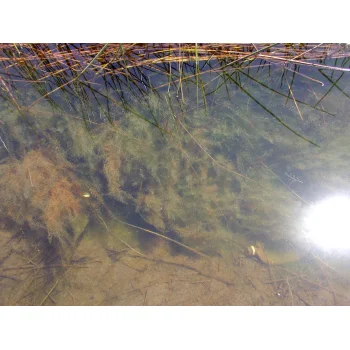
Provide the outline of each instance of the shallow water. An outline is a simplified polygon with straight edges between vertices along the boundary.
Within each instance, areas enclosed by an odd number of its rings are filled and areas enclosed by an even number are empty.
[[[50,94],[51,101],[39,100],[37,85],[12,77],[11,94],[0,103],[0,230],[0,304],[8,305],[348,305],[350,300],[348,275],[350,250],[345,241],[332,249],[320,244],[304,225],[308,213],[321,201],[333,196],[349,196],[349,73],[301,67],[294,73],[280,65],[253,62],[248,70],[243,68],[228,75],[201,74],[200,83],[194,77],[172,87],[163,75],[148,75],[154,89],[140,95],[139,89],[126,83],[118,87],[92,72],[88,78],[93,82],[93,88],[78,84],[69,91]],[[328,236],[340,236],[335,232],[348,230],[347,221],[339,228],[340,217],[329,217]],[[349,61],[343,60],[326,60],[322,64],[349,68]],[[22,106],[21,114],[15,107]]]

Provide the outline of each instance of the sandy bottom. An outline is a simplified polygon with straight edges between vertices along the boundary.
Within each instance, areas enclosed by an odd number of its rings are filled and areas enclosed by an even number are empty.
[[[129,243],[130,248],[114,237],[101,234],[101,238],[96,238],[96,234],[85,236],[77,246],[67,263],[48,258],[47,252],[43,253],[40,243],[31,243],[25,238],[25,234],[13,237],[13,233],[3,230],[0,233],[0,305],[7,305],[238,305],[350,305],[350,282],[343,275],[323,261],[310,257],[292,265],[274,266],[267,266],[253,259],[244,257],[241,252],[233,246],[229,253],[222,257],[207,258],[182,255],[172,255],[168,242],[159,240],[153,249],[143,250]]]

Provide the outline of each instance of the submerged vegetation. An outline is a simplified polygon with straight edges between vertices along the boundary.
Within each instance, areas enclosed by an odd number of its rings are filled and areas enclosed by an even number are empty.
[[[62,258],[75,249],[89,225],[99,225],[110,233],[109,222],[115,220],[137,226],[169,239],[179,247],[212,256],[225,256],[235,235],[245,237],[244,242],[287,239],[297,241],[295,232],[301,232],[300,221],[295,219],[309,203],[339,186],[348,187],[349,170],[347,136],[350,131],[345,111],[349,105],[349,89],[341,83],[343,76],[349,73],[350,54],[348,46],[337,44],[261,44],[257,45],[129,44],[82,45],[64,44],[1,44],[0,67],[0,142],[0,218],[4,226],[17,230],[24,227],[35,236],[46,237],[48,244],[57,246]],[[131,235],[121,238],[138,247],[140,242]]]
[[[30,150],[21,161],[14,159],[0,166],[0,191],[2,199],[0,206],[3,220],[9,218],[19,225],[27,225],[31,229],[40,232],[47,232],[49,241],[54,237],[65,245],[73,242],[84,230],[88,222],[88,216],[84,213],[81,201],[81,182],[76,179],[72,171],[72,167],[63,157],[46,150]]]

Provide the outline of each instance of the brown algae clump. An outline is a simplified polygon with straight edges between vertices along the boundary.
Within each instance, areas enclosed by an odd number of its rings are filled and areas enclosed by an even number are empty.
[[[54,154],[48,151],[32,150],[26,154],[22,161],[13,160],[6,164],[0,166],[0,195],[2,199],[0,205],[0,216],[4,219],[10,219],[17,225],[27,224],[32,230],[45,230],[50,241],[54,238],[65,244],[72,245],[78,235],[82,233],[88,222],[88,216],[83,208],[84,200],[80,188],[80,184],[71,170],[71,164],[58,154]]]

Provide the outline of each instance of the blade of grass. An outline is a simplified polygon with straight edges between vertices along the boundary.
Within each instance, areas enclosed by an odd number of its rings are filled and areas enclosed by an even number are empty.
[[[294,134],[302,139],[307,142],[317,147],[321,147],[318,145],[314,142],[306,138],[294,130],[288,125],[285,123],[277,116],[267,108],[253,96],[245,89],[239,84],[231,77],[229,75],[229,79],[235,84],[245,93],[251,98],[261,107],[267,112],[281,124]]]
[[[239,72],[257,83],[262,86],[273,92],[285,97],[288,97],[288,95],[282,93],[274,89],[254,78],[246,74],[245,72],[241,71]],[[296,99],[297,102],[301,104],[306,105],[309,107],[333,116],[335,116],[335,114],[331,113],[319,108],[315,108],[315,107],[303,101]]]
[[[80,76],[84,74],[86,71],[93,63],[102,53],[107,47],[110,44],[106,43],[103,47],[98,53],[80,73],[75,77],[71,80],[49,92],[43,96],[42,96],[31,104],[28,109],[32,108],[34,105],[44,98],[61,89],[65,86],[72,83],[77,80],[78,80]]]
[[[344,73],[341,74],[341,75],[335,82],[333,81],[325,74],[320,70],[320,72],[328,81],[332,83],[332,85],[331,87],[323,97],[317,102],[315,106],[316,106],[328,95],[331,90],[335,87],[339,90],[348,98],[350,98],[350,96],[345,93],[342,89],[338,87],[337,83],[343,75]]]
[[[285,78],[286,80],[287,86],[288,84],[289,91],[291,95],[293,100],[298,112],[301,119],[302,121],[303,119],[303,118],[298,106],[298,105],[294,97],[294,95],[291,87],[288,81],[287,75]]]

